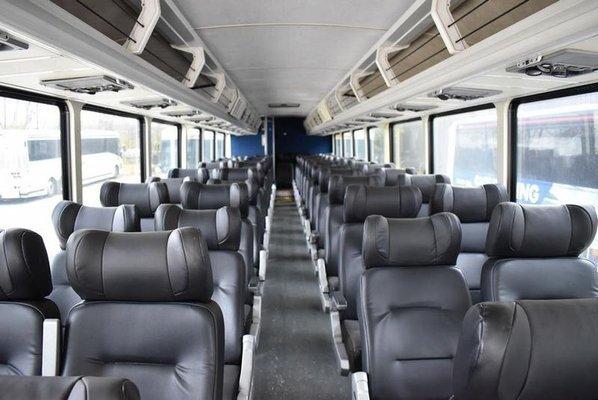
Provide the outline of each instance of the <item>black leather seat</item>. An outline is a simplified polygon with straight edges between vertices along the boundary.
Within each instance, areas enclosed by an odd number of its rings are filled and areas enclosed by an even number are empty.
[[[175,205],[161,205],[156,212],[155,218],[157,231],[188,227],[199,229],[208,246],[214,284],[214,291],[211,299],[219,305],[223,315],[225,332],[223,399],[236,399],[238,392],[238,384],[241,367],[242,337],[251,324],[251,307],[244,305],[248,289],[246,281],[244,261],[239,251],[241,232],[241,218],[239,210],[228,207],[224,207],[217,210],[184,210]]]
[[[461,231],[458,217],[449,213],[440,213],[429,217],[410,219],[390,219],[380,216],[370,216],[366,219],[363,238],[363,259],[365,268],[361,280],[358,312],[363,345],[362,360],[364,371],[368,374],[370,399],[448,399],[452,392],[451,380],[453,361],[457,348],[462,320],[470,305],[468,289],[462,273],[455,265],[460,247]]]
[[[202,183],[206,183],[209,178],[209,171],[204,168],[193,169],[173,168],[168,171],[168,178],[184,178],[188,177],[192,179],[190,180],[197,181]]]
[[[72,286],[84,301],[73,308],[68,316],[62,376],[84,375],[127,378],[136,384],[143,400],[181,399],[222,399],[224,343],[225,332],[222,313],[216,302],[212,301],[213,287],[212,271],[207,245],[200,232],[192,227],[166,232],[121,233],[92,230],[79,230],[72,235],[67,245],[67,273]]]
[[[69,238],[75,230],[86,229],[96,229],[109,231],[130,232],[140,231],[140,222],[136,206],[132,205],[121,205],[117,207],[91,207],[68,201],[62,201],[55,206],[52,216],[52,220],[61,250],[55,255],[51,263],[51,271],[53,290],[49,297],[59,308],[63,323],[65,323],[68,313],[73,306],[82,301],[72,288],[68,280],[66,269],[66,245]]]
[[[188,181],[195,181],[195,179],[191,177],[179,178],[165,178],[153,177],[149,179],[152,182],[160,182],[164,184],[164,186],[160,185],[150,185],[150,194],[151,198],[158,198],[162,195],[156,192],[162,191],[165,185],[167,193],[167,198],[161,200],[161,204],[181,204],[181,197],[180,190],[183,182]]]
[[[45,319],[60,319],[59,311],[55,304],[46,298],[52,291],[49,263],[43,240],[37,233],[23,229],[0,230],[0,375],[42,375],[42,363],[43,327]],[[0,388],[0,395],[4,389]]]
[[[598,347],[595,334],[598,330],[598,299],[577,299],[572,300],[522,300],[514,302],[484,303],[473,306],[468,312],[464,320],[453,372],[454,400],[571,400],[592,400],[597,398],[598,384],[595,372],[598,368]]]
[[[562,205],[525,205],[513,203],[501,203],[493,211],[486,243],[486,252],[489,258],[482,268],[481,289],[482,301],[511,301],[521,299],[565,299],[598,297],[598,279],[596,266],[589,260],[577,257],[592,243],[596,233],[597,221],[594,206]]]
[[[339,264],[339,291],[342,296],[343,307],[339,307],[333,303],[332,309],[340,310],[340,323],[343,340],[347,352],[351,370],[359,369],[361,362],[361,339],[357,312],[360,280],[364,270],[362,254],[362,246],[364,235],[364,222],[369,215],[378,215],[390,218],[412,218],[416,217],[421,206],[421,192],[416,187],[376,187],[361,185],[349,185],[346,190],[343,209],[343,223],[340,229]],[[335,293],[336,298],[342,297]]]
[[[141,231],[153,231],[154,223],[153,219],[155,211],[160,204],[169,203],[168,189],[165,183],[161,182],[139,183],[122,183],[110,181],[102,184],[100,194],[100,200],[103,207],[114,207],[127,204],[135,205],[139,214]]]
[[[460,187],[442,183],[436,185],[430,204],[430,214],[442,212],[452,212],[460,219],[462,231],[461,249],[457,262],[457,267],[463,272],[469,287],[472,303],[477,303],[481,300],[480,288],[482,267],[487,259],[485,252],[486,237],[492,212],[498,203],[509,201],[506,189],[502,184],[489,184],[474,188]]]
[[[140,400],[139,392],[136,386],[129,380],[117,378],[84,377],[80,376],[68,377],[45,377],[23,376],[0,376],[0,400]]]
[[[418,217],[427,216],[430,214],[429,205],[435,189],[435,185],[438,183],[444,183],[451,184],[450,178],[444,175],[437,174],[427,175],[398,174],[396,177],[396,181],[392,181],[399,186],[414,186],[421,190],[422,196],[422,205]]]

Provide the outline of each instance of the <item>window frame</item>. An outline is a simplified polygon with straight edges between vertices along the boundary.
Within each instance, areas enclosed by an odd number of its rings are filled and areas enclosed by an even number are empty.
[[[146,142],[144,133],[146,121],[144,117],[140,115],[126,112],[93,105],[85,104],[81,109],[81,111],[89,111],[111,115],[127,118],[135,119],[139,121],[139,127],[140,159],[141,166],[140,167],[140,182],[145,182],[146,178],[145,171],[146,154],[146,150],[145,146]]]
[[[60,136],[61,171],[62,177],[62,188],[63,200],[70,200],[73,198],[72,193],[72,182],[70,170],[72,165],[71,160],[70,122],[70,116],[66,100],[51,96],[0,86],[0,97],[10,98],[12,99],[39,103],[49,105],[58,106],[60,118],[59,124]]]
[[[150,145],[151,143],[151,134],[152,136],[151,127],[151,123],[156,123],[174,126],[177,127],[177,159],[176,168],[182,168],[182,125],[178,123],[155,118],[152,118],[149,125],[149,132],[148,130]],[[151,159],[152,155],[150,155],[150,168],[151,166]]]
[[[510,154],[507,155],[508,163],[508,171],[507,178],[510,201],[516,202],[517,195],[516,191],[517,187],[517,180],[518,154],[517,150],[518,132],[518,123],[517,112],[520,105],[524,104],[569,97],[591,93],[598,93],[598,82],[590,84],[562,89],[554,91],[544,92],[527,96],[520,97],[512,99],[509,105],[508,112],[508,134],[509,142],[507,148]]]
[[[499,119],[498,113],[498,109],[494,103],[486,103],[482,104],[465,108],[457,109],[435,114],[429,115],[428,126],[428,141],[429,145],[428,152],[428,169],[430,174],[435,174],[437,173],[434,168],[434,152],[435,148],[434,143],[434,119],[440,117],[456,115],[491,109],[495,110],[497,114],[497,119]]]

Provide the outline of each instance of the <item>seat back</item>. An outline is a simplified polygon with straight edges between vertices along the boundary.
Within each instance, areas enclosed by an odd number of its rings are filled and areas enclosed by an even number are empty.
[[[239,251],[241,232],[241,218],[239,210],[229,207],[223,207],[217,210],[185,210],[175,205],[161,205],[156,212],[155,219],[156,231],[170,230],[186,227],[198,228],[206,241],[210,257],[214,287],[212,298],[219,306],[223,314],[225,333],[225,351],[224,360],[225,364],[239,364],[241,359],[242,341],[244,322],[244,305],[249,283],[247,279],[244,261]]]
[[[429,206],[432,197],[437,183],[445,183],[450,184],[450,178],[444,175],[437,174],[423,175],[399,174],[398,173],[396,183],[400,186],[414,186],[420,189],[422,196],[422,205],[418,217],[426,216],[430,215]]]
[[[430,204],[430,214],[435,214],[441,212],[452,212],[460,219],[462,232],[462,236],[460,252],[457,262],[457,267],[463,272],[469,287],[471,297],[474,304],[480,301],[480,288],[482,267],[487,259],[485,251],[485,241],[493,209],[500,203],[509,200],[505,187],[500,184],[489,184],[474,188],[452,186],[449,184],[441,183],[436,185]]]
[[[552,400],[569,399],[590,400],[595,399],[598,392],[598,381],[595,377],[595,372],[598,367],[598,347],[595,334],[598,330],[598,299],[577,299],[573,300],[541,300],[492,303],[483,303],[473,306],[468,312],[464,320],[453,371],[454,400],[534,400],[539,399]]]
[[[181,228],[173,231],[132,233],[120,233],[92,230],[75,231],[67,245],[67,273],[72,286],[84,301],[70,311],[67,324],[62,376],[88,375],[102,377],[119,377],[129,379],[138,387],[142,399],[220,399],[222,394],[224,343],[223,317],[218,305],[212,301],[213,283],[210,259],[206,243],[199,231],[193,228]]]
[[[42,237],[34,232],[23,229],[0,230],[0,375],[41,375],[42,365],[43,323],[46,318],[60,318],[58,309],[54,303],[45,298],[53,291],[47,254]],[[3,386],[0,392],[4,392]]]
[[[155,211],[160,204],[169,203],[170,199],[168,193],[168,189],[165,183],[161,182],[137,183],[123,183],[110,181],[102,184],[100,194],[100,200],[103,207],[115,207],[126,204],[135,205],[139,214],[141,230],[146,231],[153,229],[153,218]]]
[[[598,280],[596,267],[591,261],[578,257],[592,242],[596,233],[597,221],[594,206],[564,205],[525,205],[513,203],[501,203],[493,210],[486,243],[486,252],[489,258],[483,266],[481,281],[482,301],[511,301],[521,299],[565,299],[598,297]]]
[[[412,218],[416,217],[421,206],[421,192],[416,187],[380,187],[360,185],[349,185],[346,190],[343,209],[343,223],[340,229],[339,262],[339,277],[340,289],[347,302],[347,308],[341,312],[341,318],[356,320],[360,279],[364,269],[363,265],[362,250],[364,224],[366,219],[370,215],[379,215],[390,218]]]
[[[42,400],[140,400],[138,389],[131,381],[119,378],[76,377],[0,376],[1,397],[5,399]]]
[[[471,303],[463,274],[455,266],[459,250],[461,234],[458,218],[451,213],[441,213],[428,217],[409,219],[390,219],[380,216],[370,216],[366,219],[363,238],[363,257],[365,270],[361,278],[359,305],[359,321],[363,346],[362,353],[362,364],[368,375],[371,399],[448,399],[452,391],[451,379],[453,359],[457,348],[462,320]]]
[[[323,249],[325,245],[325,223],[329,210],[329,198],[328,194],[329,184],[330,175],[354,176],[356,173],[354,170],[346,168],[326,167],[320,168],[318,179],[318,186],[314,200],[313,211],[315,222],[315,230],[317,234],[317,240],[316,245],[318,249]]]
[[[325,227],[326,231],[325,244],[325,256],[326,272],[328,277],[338,277],[340,242],[340,228],[344,222],[343,215],[343,204],[347,187],[352,184],[363,184],[371,186],[381,186],[381,180],[377,177],[332,175],[329,180],[329,187],[328,191],[329,201],[329,210]]]
[[[135,232],[140,231],[140,221],[136,206],[132,205],[121,205],[117,207],[91,207],[68,201],[61,201],[55,207],[52,214],[52,221],[57,236],[59,240],[60,250],[54,257],[51,263],[51,273],[53,290],[49,297],[59,307],[62,322],[65,323],[68,313],[73,306],[82,300],[72,288],[68,280],[66,269],[66,245],[69,238],[75,230],[86,229],[93,229],[122,232]]]

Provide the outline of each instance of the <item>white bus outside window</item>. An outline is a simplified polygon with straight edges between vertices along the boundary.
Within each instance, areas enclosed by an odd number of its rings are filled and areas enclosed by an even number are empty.
[[[187,128],[186,151],[186,168],[197,168],[199,164],[200,160],[200,132],[199,128]]]
[[[166,178],[169,170],[178,167],[178,127],[175,125],[151,121],[151,171],[150,176]]]
[[[81,141],[83,192],[83,202],[88,205],[100,206],[100,190],[103,182],[110,180],[132,183],[141,181],[141,153],[140,134],[141,124],[138,118],[121,116],[97,111],[83,110],[81,114]]]
[[[202,133],[202,161],[209,162],[215,160],[214,153],[214,132],[205,130]]]
[[[48,251],[51,256],[58,250],[58,242],[51,220],[51,215],[56,204],[63,199],[62,182],[61,132],[61,118],[59,106],[4,97],[0,97],[0,219],[2,228],[25,228],[35,231],[44,238]]]
[[[386,144],[383,132],[379,127],[368,128],[369,136],[370,161],[380,164],[382,164],[385,162],[386,148]]]
[[[495,108],[481,110],[435,117],[433,119],[433,130],[434,172],[447,175],[451,178],[452,183],[458,186],[477,186],[498,181],[497,170],[497,114]]]
[[[392,125],[394,162],[398,168],[415,168],[417,173],[422,174],[426,172],[426,150],[424,126],[422,120],[410,121],[412,122],[398,123]]]

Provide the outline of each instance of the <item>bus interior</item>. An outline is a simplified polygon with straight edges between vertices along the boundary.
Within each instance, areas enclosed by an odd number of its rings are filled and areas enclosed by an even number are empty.
[[[0,399],[47,400],[233,400],[316,399],[389,400],[598,400],[598,217],[598,0],[0,0]]]

